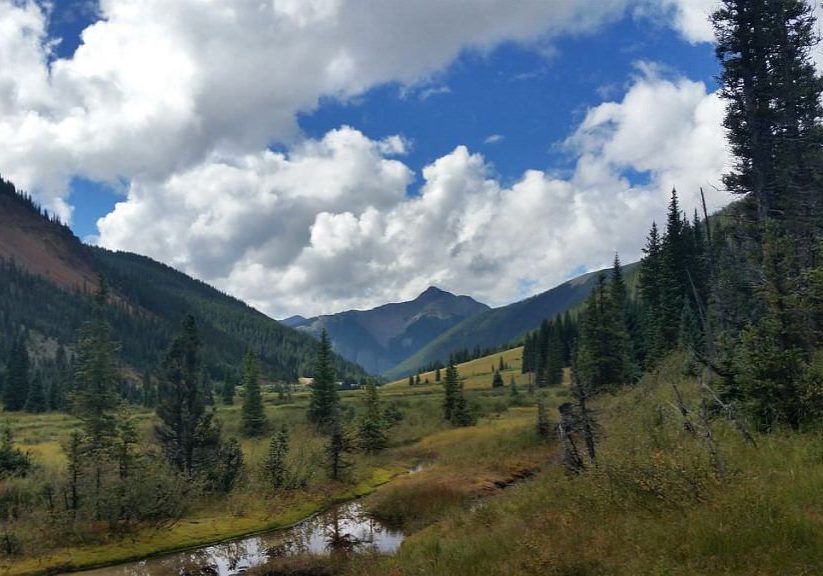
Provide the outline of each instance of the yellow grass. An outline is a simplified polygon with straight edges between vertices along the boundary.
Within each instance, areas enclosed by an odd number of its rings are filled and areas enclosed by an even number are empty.
[[[444,423],[441,416],[442,386],[433,384],[408,390],[408,386],[393,385],[381,389],[382,399],[397,403],[406,417],[391,433],[393,448],[375,457],[357,456],[353,484],[338,484],[315,480],[307,490],[276,498],[262,496],[248,487],[221,501],[196,503],[191,513],[170,528],[138,530],[124,539],[54,550],[37,558],[20,558],[12,562],[0,563],[0,573],[17,575],[38,573],[47,570],[84,568],[120,562],[197,546],[292,524],[335,502],[369,493],[418,462],[426,462],[426,469],[419,474],[395,480],[398,492],[386,491],[398,499],[419,490],[428,491],[427,484],[448,486],[448,494],[456,494],[459,501],[485,496],[497,489],[495,483],[504,482],[523,471],[536,468],[547,460],[547,448],[534,440],[534,407],[505,407],[505,394],[491,392],[492,361],[497,366],[500,355],[510,368],[504,373],[507,386],[511,375],[516,377],[525,395],[526,380],[520,373],[520,348],[461,365],[460,369],[469,395],[504,403],[503,411],[480,419],[476,427],[455,429]],[[70,417],[56,414],[36,415],[14,414],[9,420],[21,445],[31,452],[37,462],[58,473],[65,462],[61,447],[78,422]],[[307,393],[297,393],[293,404],[277,404],[276,394],[265,394],[267,416],[273,424],[290,423],[295,441],[315,452],[322,449],[323,438],[314,433],[304,420]],[[227,435],[240,435],[240,402],[233,406],[216,406],[216,415]],[[249,470],[256,470],[266,452],[268,439],[242,439],[241,443]],[[140,410],[134,416],[147,438],[154,418],[152,411]],[[361,410],[363,394],[360,390],[341,394],[344,403]],[[444,510],[432,510],[430,520],[439,519]]]

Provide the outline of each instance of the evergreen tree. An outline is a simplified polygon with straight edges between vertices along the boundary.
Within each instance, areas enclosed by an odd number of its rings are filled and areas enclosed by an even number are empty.
[[[321,335],[315,364],[311,398],[307,415],[310,422],[314,423],[319,429],[329,429],[338,417],[339,403],[330,341],[327,333],[324,329]]]
[[[246,436],[255,437],[264,433],[266,426],[266,421],[260,385],[260,378],[257,357],[250,349],[246,354],[244,361],[243,381],[244,395],[242,409],[242,426],[243,432]]]
[[[408,382],[409,386],[414,386],[415,382],[414,377],[413,375],[409,375],[409,377]]]
[[[8,411],[18,411],[23,410],[29,393],[30,381],[30,362],[24,338],[18,338],[12,345],[6,371],[3,393],[4,408]]]
[[[42,413],[48,411],[48,402],[42,374],[36,373],[32,379],[30,384],[28,397],[26,401],[25,410],[32,413]]]
[[[456,409],[456,404],[460,383],[457,369],[452,358],[449,363],[446,369],[446,373],[444,383],[444,401],[443,405],[444,413],[444,418],[448,421],[452,422]]]
[[[544,386],[554,386],[562,384],[564,362],[563,359],[563,348],[562,337],[559,331],[559,326],[554,322],[550,322],[547,328],[545,362],[545,366],[542,371]]]
[[[0,480],[4,480],[13,477],[25,477],[33,468],[33,464],[28,453],[24,452],[15,446],[13,434],[10,424],[6,422],[2,435],[2,441],[0,444]]]
[[[438,383],[441,381],[441,373],[440,368],[439,366],[435,368],[435,375],[434,373],[435,382]]]
[[[269,445],[269,450],[265,464],[264,470],[267,481],[273,490],[277,491],[287,487],[288,478],[287,457],[289,450],[289,436],[288,429],[284,423],[277,434],[272,435]]]
[[[222,400],[224,405],[229,406],[234,404],[234,399],[236,391],[236,386],[233,377],[227,374],[223,382],[221,389],[221,394]]]
[[[212,414],[207,410],[202,389],[201,344],[195,320],[190,314],[183,320],[179,333],[173,341],[163,362],[159,384],[156,411],[160,421],[155,427],[155,434],[168,460],[176,469],[189,475],[209,466],[212,451],[219,445],[219,431],[214,423]]]
[[[81,500],[81,484],[85,466],[84,440],[82,434],[79,430],[75,430],[71,434],[68,442],[64,449],[67,459],[66,473],[67,479],[67,506],[74,516],[80,508]]]
[[[90,442],[92,451],[97,452],[110,446],[116,432],[116,411],[120,403],[118,392],[119,371],[117,365],[118,346],[112,341],[111,328],[105,316],[105,310],[109,294],[105,281],[101,278],[95,298],[93,319],[86,323],[81,330],[76,355],[75,389],[72,395],[72,412],[81,420],[85,434]]]
[[[240,476],[244,465],[244,457],[242,449],[239,442],[236,438],[230,438],[225,442],[221,442],[218,447],[216,456],[208,474],[210,480],[211,486],[219,492],[225,494],[231,492]]]
[[[653,222],[648,236],[640,271],[640,294],[644,304],[645,320],[645,358],[647,364],[651,364],[662,356],[664,348],[663,337],[661,333],[662,320],[661,316],[662,300],[660,281],[663,265],[661,240],[656,223]]]
[[[510,379],[510,399],[513,401],[517,401],[520,397],[520,393],[515,380],[514,375]]]
[[[346,470],[351,466],[351,462],[346,459],[345,455],[351,451],[351,443],[347,435],[338,418],[329,423],[330,433],[327,449],[327,460],[329,477],[333,480],[342,480]]]
[[[762,223],[768,219],[793,220],[794,235],[809,230],[803,216],[816,214],[819,223],[819,188],[820,150],[823,144],[820,120],[823,115],[820,100],[823,84],[814,66],[811,55],[818,42],[815,17],[812,8],[803,0],[723,0],[712,18],[717,39],[716,54],[722,66],[722,97],[728,102],[724,123],[736,162],[733,170],[724,176],[724,184],[733,192],[750,195],[756,208],[756,217]]]
[[[471,426],[476,423],[476,419],[465,397],[462,382],[460,382],[457,389],[451,422],[454,426],[463,427]]]
[[[498,388],[502,388],[506,385],[499,370],[495,370],[492,381],[492,388],[494,389]]]
[[[581,330],[576,361],[579,373],[589,382],[593,391],[601,392],[629,382],[631,376],[630,363],[630,349],[623,314],[616,307],[607,288],[605,275],[601,274],[598,278],[596,287],[588,299],[581,320]]]
[[[383,417],[381,409],[378,391],[376,385],[371,381],[367,384],[366,391],[366,400],[365,413],[360,423],[358,434],[359,447],[367,453],[376,453],[385,449],[388,443],[388,439],[385,430],[386,426]]]
[[[69,364],[65,348],[61,345],[57,349],[55,361],[55,372],[54,377],[48,391],[48,404],[51,410],[65,410],[67,398],[69,391],[72,370]]]
[[[660,292],[658,319],[658,334],[663,352],[668,352],[676,348],[679,332],[680,318],[683,306],[684,298],[689,292],[686,266],[687,262],[688,248],[683,219],[676,191],[673,189],[668,211],[666,231],[661,247],[661,262],[657,284]]]
[[[103,485],[106,465],[110,459],[117,432],[117,417],[116,410],[121,405],[117,387],[119,376],[116,360],[118,347],[111,339],[111,328],[104,315],[109,293],[105,281],[101,278],[94,300],[93,319],[86,323],[81,330],[76,356],[75,388],[71,396],[72,412],[81,420],[85,455],[92,466],[94,515],[97,520],[102,520],[104,494]]]

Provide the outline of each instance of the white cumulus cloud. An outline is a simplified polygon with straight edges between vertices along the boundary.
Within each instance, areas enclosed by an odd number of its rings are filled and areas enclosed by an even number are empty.
[[[523,296],[523,285],[544,290],[568,277],[580,265],[592,268],[607,265],[616,249],[627,258],[636,258],[651,220],[664,214],[669,189],[677,184],[688,210],[697,206],[699,186],[718,183],[727,156],[720,122],[723,103],[701,83],[680,79],[664,79],[650,73],[637,78],[623,99],[592,108],[566,144],[579,158],[573,174],[566,179],[533,169],[509,186],[497,180],[484,157],[461,146],[423,168],[419,195],[407,194],[414,175],[398,158],[386,156],[399,149],[369,138],[351,127],[332,131],[320,140],[301,143],[287,154],[267,152],[248,155],[236,163],[214,158],[158,184],[135,180],[125,201],[100,222],[101,244],[114,248],[142,251],[214,283],[279,318],[293,313],[318,314],[412,297],[431,284],[473,295],[495,305]],[[628,169],[648,175],[648,181],[633,185],[621,175]],[[713,192],[708,196],[716,207],[729,199]]]
[[[0,157],[0,171],[67,218],[71,216],[65,198],[71,176],[101,181],[162,179],[200,163],[214,154],[239,156],[259,151],[273,141],[289,142],[299,138],[295,115],[316,108],[321,97],[351,98],[382,83],[423,84],[466,49],[486,50],[506,41],[525,42],[589,30],[623,10],[628,0],[602,0],[595,5],[579,0],[528,0],[513,4],[506,0],[422,0],[417,2],[340,0],[99,0],[100,19],[82,32],[82,42],[71,58],[53,59],[53,39],[47,38],[47,12],[36,0],[0,0]]]

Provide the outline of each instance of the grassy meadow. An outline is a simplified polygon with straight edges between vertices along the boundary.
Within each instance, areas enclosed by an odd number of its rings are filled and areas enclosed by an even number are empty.
[[[266,452],[267,439],[243,440],[247,477],[227,499],[193,502],[186,516],[172,526],[136,531],[126,536],[90,538],[89,543],[57,548],[44,543],[38,556],[0,564],[6,574],[32,574],[52,569],[98,565],[201,544],[293,523],[339,500],[370,494],[366,504],[375,516],[410,535],[395,556],[366,556],[331,565],[320,558],[297,558],[253,571],[257,574],[458,575],[755,575],[772,574],[809,575],[823,573],[823,433],[754,435],[755,445],[747,442],[732,423],[717,417],[706,429],[699,420],[700,394],[695,376],[686,373],[684,357],[674,356],[635,386],[598,398],[594,406],[600,426],[597,463],[580,476],[569,476],[560,465],[558,441],[539,441],[535,434],[536,396],[543,395],[556,422],[557,406],[569,397],[567,384],[528,395],[526,376],[519,374],[519,348],[459,366],[470,404],[479,415],[477,426],[453,429],[441,419],[442,390],[432,374],[421,374],[421,385],[409,386],[407,378],[381,387],[381,400],[401,410],[405,417],[391,432],[391,448],[376,456],[352,455],[354,466],[347,482],[331,482],[324,476],[321,440],[304,421],[307,391],[298,392],[291,403],[280,403],[274,393],[266,393],[266,408],[270,423],[287,423],[293,431],[291,466],[309,475],[306,489],[271,495],[256,472]],[[75,423],[65,415],[18,416],[10,419],[18,438],[42,466],[58,474],[63,463],[60,445]],[[215,408],[226,433],[239,433],[239,404]],[[343,406],[354,422],[362,406],[362,391],[343,392]],[[688,432],[677,405],[673,383],[681,392],[697,432]],[[501,356],[508,368],[503,374],[506,388],[493,390],[490,383]],[[145,435],[151,433],[152,413],[135,414]],[[508,385],[513,376],[519,392],[513,397]],[[423,470],[411,475],[403,473],[420,463]],[[705,437],[711,431],[714,453]]]
[[[431,522],[407,539],[395,557],[357,558],[346,573],[362,575],[536,575],[581,576],[619,575],[632,576],[697,575],[810,575],[823,573],[823,435],[816,431],[754,435],[755,444],[748,443],[731,422],[715,419],[709,427],[718,456],[714,459],[698,416],[699,394],[695,377],[683,374],[683,357],[674,357],[656,373],[647,376],[635,387],[598,399],[595,406],[601,426],[597,465],[579,476],[568,476],[559,464],[543,466],[539,474],[487,499],[483,506],[450,506],[437,522]],[[680,388],[697,429],[695,434],[687,431],[677,405],[672,382]],[[416,520],[415,505],[380,502],[378,507],[408,510],[411,520]],[[390,497],[400,481],[381,493]]]
[[[325,441],[304,419],[309,397],[307,387],[298,388],[289,402],[281,401],[273,390],[264,392],[266,413],[271,429],[287,424],[291,432],[290,469],[305,479],[305,488],[274,495],[266,485],[260,471],[268,449],[269,438],[241,439],[245,463],[244,476],[230,496],[191,502],[185,515],[172,526],[133,528],[126,534],[112,534],[106,525],[96,532],[76,534],[57,545],[36,523],[14,525],[15,533],[24,535],[25,555],[0,559],[0,572],[7,574],[29,574],[97,566],[200,545],[242,535],[287,526],[337,502],[373,492],[379,486],[386,484],[374,500],[376,512],[412,531],[439,520],[445,512],[458,510],[468,503],[495,493],[500,487],[546,464],[551,449],[537,440],[533,432],[535,419],[534,398],[526,395],[527,379],[520,372],[520,352],[517,348],[486,359],[466,363],[459,368],[471,406],[479,417],[477,427],[453,428],[442,420],[442,387],[431,373],[429,385],[409,386],[406,380],[380,387],[383,406],[393,405],[404,417],[390,432],[390,448],[379,455],[351,454],[352,467],[346,482],[331,482],[326,476],[324,457]],[[17,443],[31,454],[41,474],[65,474],[66,458],[62,447],[78,423],[69,416],[57,413],[41,415],[13,414],[3,415],[11,426]],[[215,405],[215,413],[225,435],[240,437],[242,394],[232,406]],[[354,424],[363,408],[363,391],[342,391],[341,401],[347,422]],[[503,372],[507,385],[513,376],[521,392],[513,399],[508,388],[491,390],[492,376],[501,356],[509,368]],[[135,409],[131,415],[144,438],[150,438],[155,417],[150,410]],[[565,390],[546,391],[546,396],[560,401]],[[404,473],[422,462],[424,469],[413,476]],[[414,508],[416,518],[411,518],[408,508]]]

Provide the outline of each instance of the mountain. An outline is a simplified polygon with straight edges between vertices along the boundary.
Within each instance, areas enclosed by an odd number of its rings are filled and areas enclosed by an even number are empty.
[[[239,368],[243,354],[249,348],[258,351],[265,376],[282,379],[293,379],[308,372],[317,344],[309,335],[282,325],[242,302],[180,272],[147,257],[84,245],[69,228],[39,209],[28,197],[16,191],[13,185],[0,179],[0,363],[6,358],[13,339],[23,330],[51,344],[45,348],[55,351],[60,345],[70,349],[76,341],[78,327],[91,316],[90,293],[95,290],[101,273],[113,292],[107,314],[120,347],[122,360],[132,369],[139,372],[155,370],[184,316],[192,313],[197,319],[204,347],[203,352],[207,370],[216,378]],[[364,375],[362,368],[338,358],[339,376],[360,377]]]
[[[450,328],[392,369],[385,371],[384,375],[391,378],[398,378],[414,372],[437,361],[447,362],[450,353],[463,349],[492,348],[511,342],[528,331],[536,329],[544,319],[553,317],[580,304],[589,295],[595,284],[599,272],[591,272],[568,281],[556,287],[521,301],[498,308],[489,309],[471,317]],[[630,264],[623,267],[626,281],[630,285],[634,283],[638,264]]]
[[[279,320],[280,323],[286,326],[294,328],[303,325],[307,323],[308,319],[300,315],[296,315],[285,319]]]
[[[312,318],[300,322],[293,317],[287,320],[300,330],[317,337],[323,329],[327,330],[335,351],[345,358],[360,365],[370,372],[379,373],[389,370],[418,351],[443,332],[463,321],[489,309],[489,307],[467,296],[458,296],[431,286],[412,301],[386,304],[370,310],[361,311],[355,310]]]

